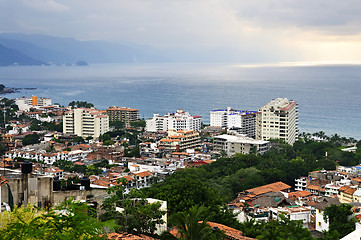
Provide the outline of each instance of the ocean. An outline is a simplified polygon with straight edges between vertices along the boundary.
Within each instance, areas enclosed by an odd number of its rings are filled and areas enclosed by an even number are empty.
[[[36,95],[40,97],[51,97],[53,102],[66,106],[73,100],[86,101],[93,103],[97,109],[105,109],[112,105],[130,107],[139,109],[142,118],[150,118],[155,113],[165,114],[180,109],[188,111],[193,115],[201,115],[204,123],[209,123],[209,110],[230,107],[242,110],[256,110],[274,98],[283,97],[294,100],[299,104],[299,131],[312,133],[322,131],[329,135],[336,133],[345,137],[361,138],[361,65],[238,65],[216,64],[95,64],[86,67],[64,66],[0,67],[0,82],[7,87],[28,88],[37,88],[33,90],[22,90],[18,93],[3,95],[8,98]]]

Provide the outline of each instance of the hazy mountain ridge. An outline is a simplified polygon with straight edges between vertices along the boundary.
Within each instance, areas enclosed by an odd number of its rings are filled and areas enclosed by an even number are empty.
[[[157,62],[169,62],[170,60],[163,55],[160,50],[149,46],[127,43],[118,44],[101,41],[81,41],[71,38],[65,38],[40,35],[12,34],[3,32],[0,36],[0,43],[3,47],[1,54],[0,66],[5,66],[14,65],[15,61],[20,65],[41,65],[47,63],[59,64],[74,63],[80,60],[86,61],[90,63],[108,63]]]
[[[38,65],[42,65],[46,64],[46,63],[33,58],[21,52],[11,48],[9,48],[1,44],[0,45],[0,66],[4,66],[21,65],[25,66]]]

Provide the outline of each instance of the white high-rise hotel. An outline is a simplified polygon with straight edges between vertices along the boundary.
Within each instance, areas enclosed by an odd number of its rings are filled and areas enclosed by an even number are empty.
[[[210,111],[210,126],[220,127],[229,129],[233,128],[237,128],[241,129],[241,133],[247,135],[248,137],[255,138],[256,133],[256,118],[259,112],[255,111],[249,111],[235,110],[228,106],[227,109],[219,109]]]
[[[109,131],[109,117],[102,111],[92,108],[76,108],[78,109],[73,109],[67,112],[63,116],[63,132],[66,134],[75,134],[82,137],[86,137],[90,136],[94,138],[98,138],[101,135]]]
[[[297,103],[286,98],[278,98],[271,101],[264,106],[259,109],[260,114],[259,114],[257,119],[256,134],[256,139],[264,140],[273,139],[281,139],[291,145],[297,140],[298,136],[298,107]]]
[[[167,131],[171,129],[176,131],[183,130],[189,130],[200,131],[202,119],[201,116],[193,116],[188,113],[190,112],[186,112],[182,110],[178,110],[174,113],[169,113],[163,116],[159,116],[159,114],[154,114],[153,118],[146,120],[146,131],[152,132],[163,131]]]

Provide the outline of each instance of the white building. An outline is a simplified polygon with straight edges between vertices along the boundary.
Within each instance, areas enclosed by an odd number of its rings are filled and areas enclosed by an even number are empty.
[[[73,109],[65,113],[63,117],[63,130],[64,134],[75,134],[82,137],[86,137],[91,136],[89,137],[97,138],[101,135],[109,131],[109,117],[102,112],[96,109],[92,108],[76,108],[78,109]]]
[[[52,104],[52,102],[50,98],[45,98],[34,96],[30,97],[32,98],[20,97],[22,98],[15,99],[15,102],[18,106],[19,110],[26,111],[27,111],[31,108],[42,107],[47,106],[51,106]]]
[[[202,120],[201,116],[193,116],[188,113],[190,112],[185,112],[182,110],[178,110],[174,113],[169,113],[163,116],[159,116],[159,114],[155,114],[154,113],[153,118],[146,120],[146,131],[153,132],[161,131],[176,130],[176,131],[183,130],[190,130],[199,131],[201,128],[201,124]]]
[[[260,113],[256,111],[249,111],[235,110],[228,106],[227,109],[219,109],[210,111],[210,126],[220,127],[229,129],[234,128],[240,128],[242,134],[246,134],[249,137],[255,138],[256,132],[256,125],[257,115]]]
[[[241,153],[246,154],[250,153],[254,149],[256,153],[260,153],[262,154],[269,150],[269,141],[257,140],[241,135],[232,135],[222,134],[224,135],[215,136],[214,139],[214,149],[220,151],[225,151],[227,155],[231,156],[235,154],[236,153]]]
[[[341,204],[337,197],[336,198],[324,197],[323,199],[314,206],[316,210],[316,218],[315,216],[316,229],[314,230],[321,232],[330,230],[329,229],[329,221],[328,221],[324,219],[324,212],[325,208],[330,206],[333,205],[339,205]]]
[[[307,184],[307,177],[300,177],[299,179],[295,179],[295,191],[302,191],[306,190]]]
[[[274,99],[259,109],[260,114],[258,115],[256,129],[256,139],[264,140],[273,139],[279,139],[283,140],[292,146],[298,137],[298,107],[297,103],[286,98],[278,98]]]
[[[311,208],[309,207],[299,206],[295,205],[297,206],[282,207],[284,208],[278,207],[280,208],[271,208],[269,209],[270,213],[270,219],[275,219],[279,220],[280,213],[281,214],[283,214],[293,221],[302,220],[303,226],[305,228],[307,228],[309,223],[311,223]]]

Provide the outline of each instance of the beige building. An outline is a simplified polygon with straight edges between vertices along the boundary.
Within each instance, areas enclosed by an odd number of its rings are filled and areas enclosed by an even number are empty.
[[[298,107],[297,103],[286,98],[278,98],[274,99],[259,109],[260,114],[258,116],[256,128],[256,139],[263,140],[275,139],[279,139],[283,140],[292,146],[298,138]]]
[[[78,109],[73,109],[65,113],[63,117],[63,130],[64,134],[75,134],[82,137],[86,137],[91,136],[89,137],[97,138],[101,135],[109,131],[109,117],[103,113],[105,111],[100,111],[96,109],[92,108],[76,108]]]
[[[109,116],[109,120],[112,121],[120,121],[124,122],[127,127],[130,126],[130,122],[138,121],[139,119],[139,110],[125,107],[121,107],[113,106],[114,107],[110,107],[106,110],[106,114]]]
[[[18,105],[19,109],[20,110],[24,111],[28,111],[30,108],[34,108],[47,106],[51,106],[52,104],[52,102],[50,98],[44,98],[35,96],[31,96],[30,98],[23,97],[15,99],[15,103]]]
[[[158,143],[159,147],[163,148],[167,151],[176,152],[183,151],[187,149],[192,149],[201,148],[201,139],[199,133],[195,131],[191,130],[178,130],[180,131],[169,130],[168,133],[168,137],[166,138],[161,139]]]
[[[260,153],[262,154],[269,150],[269,142],[267,141],[261,140],[257,140],[247,137],[243,135],[232,135],[222,134],[224,135],[215,136],[214,139],[214,150],[221,151],[225,151],[228,156],[232,156],[236,153],[250,154],[253,150],[253,153]]]

